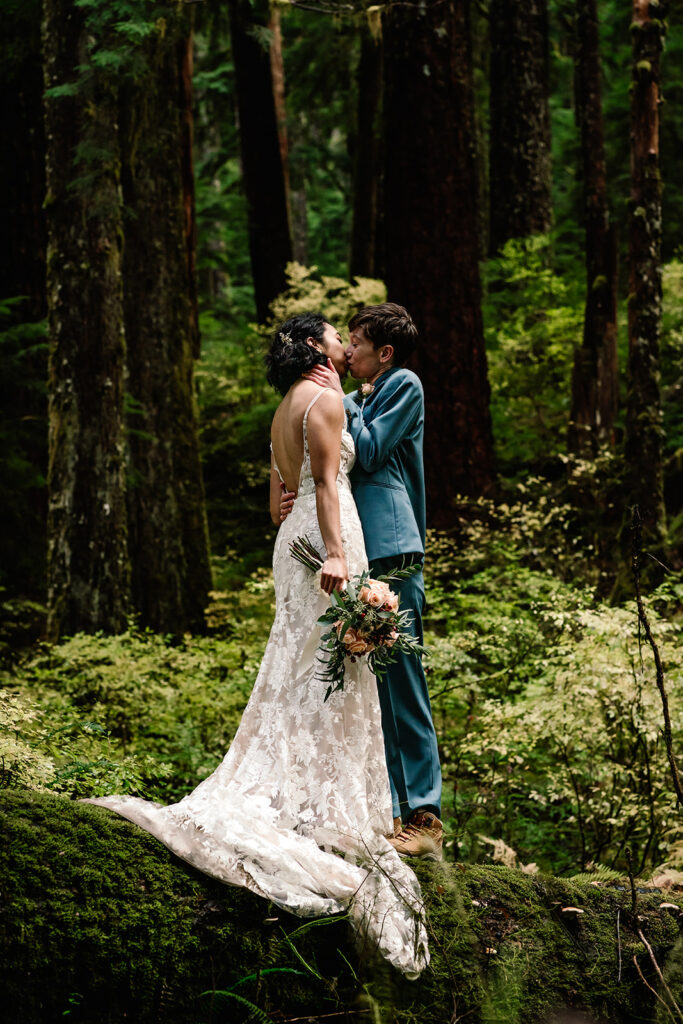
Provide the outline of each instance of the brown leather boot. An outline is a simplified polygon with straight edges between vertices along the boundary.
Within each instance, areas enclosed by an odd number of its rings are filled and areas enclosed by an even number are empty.
[[[389,840],[400,855],[414,857],[427,860],[442,860],[443,828],[442,823],[433,813],[423,809],[417,809],[410,816],[407,822],[399,833]]]
[[[399,817],[393,817],[393,832],[385,837],[390,840],[390,841],[397,836],[398,836],[402,829],[402,819]]]

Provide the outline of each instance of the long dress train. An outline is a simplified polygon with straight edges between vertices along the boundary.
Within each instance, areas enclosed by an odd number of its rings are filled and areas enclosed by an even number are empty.
[[[348,912],[360,943],[372,943],[395,966],[410,977],[416,977],[429,961],[419,882],[384,837],[392,831],[393,819],[376,681],[364,662],[347,663],[344,689],[323,703],[325,686],[317,676],[316,652],[321,629],[315,623],[329,603],[320,588],[318,576],[290,557],[289,544],[296,536],[307,535],[318,550],[325,551],[317,517],[306,430],[308,412],[322,391],[310,402],[303,420],[304,456],[295,508],[279,529],[273,556],[276,608],[275,618],[256,682],[234,739],[221,765],[192,792],[174,805],[164,806],[134,797],[105,797],[87,801],[110,808],[148,831],[181,858],[208,875],[229,884],[243,886],[302,918]],[[338,487],[342,540],[349,571],[352,577],[367,567],[362,532],[348,478],[355,456],[352,437],[343,430]]]

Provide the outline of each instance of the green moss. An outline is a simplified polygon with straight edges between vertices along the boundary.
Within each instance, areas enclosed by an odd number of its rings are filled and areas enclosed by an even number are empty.
[[[2,900],[0,904],[0,968],[7,1003],[22,1008],[16,1022],[56,1020],[68,1009],[70,1021],[189,1022],[241,1020],[242,1004],[201,997],[202,991],[227,990],[244,978],[237,992],[269,1014],[316,1019],[329,1013],[371,1008],[380,1022],[442,1024],[456,1014],[482,1024],[545,1022],[558,1007],[578,1007],[612,1023],[655,1019],[654,998],[640,980],[631,961],[634,954],[651,984],[653,973],[645,950],[631,929],[630,894],[625,887],[607,887],[525,874],[500,867],[417,865],[429,918],[432,965],[418,982],[407,982],[385,963],[356,955],[345,919],[303,923],[243,890],[222,886],[191,870],[138,828],[103,810],[49,795],[5,792],[0,802]],[[653,892],[640,895],[639,920],[677,998],[682,998],[683,965],[676,912],[660,908],[661,894]],[[618,975],[617,915],[620,923],[621,982]],[[290,971],[260,974],[277,966]],[[585,913],[562,912],[567,905]]]

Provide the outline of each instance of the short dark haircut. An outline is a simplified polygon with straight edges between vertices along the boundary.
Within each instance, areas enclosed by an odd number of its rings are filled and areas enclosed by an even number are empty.
[[[311,337],[320,342],[323,337],[326,321],[322,314],[317,312],[306,312],[292,317],[286,321],[275,331],[266,360],[268,383],[284,396],[292,384],[304,373],[315,365],[326,363],[326,357],[318,350],[307,343],[307,339]]]
[[[374,350],[386,345],[391,345],[394,350],[394,365],[404,366],[417,346],[418,338],[417,327],[405,308],[395,303],[389,302],[363,308],[350,319],[348,326],[351,332],[361,327],[372,343]]]

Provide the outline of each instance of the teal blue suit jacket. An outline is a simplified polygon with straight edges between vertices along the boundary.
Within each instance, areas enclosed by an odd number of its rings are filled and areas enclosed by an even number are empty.
[[[426,513],[423,458],[424,399],[421,381],[412,371],[402,368],[392,368],[380,376],[371,395],[361,402],[357,392],[346,396],[344,402],[347,413],[348,427],[356,446],[356,463],[349,475],[362,526],[369,562],[376,559],[415,553],[424,555]]]

